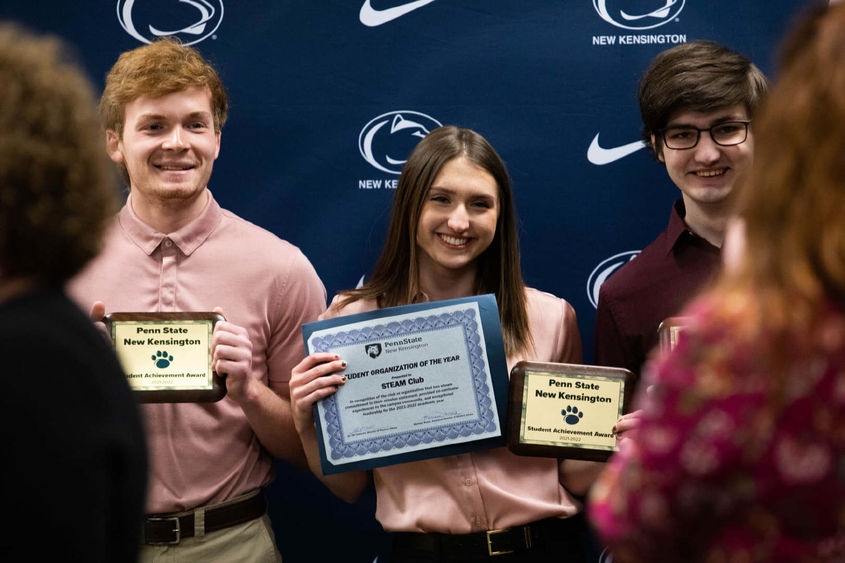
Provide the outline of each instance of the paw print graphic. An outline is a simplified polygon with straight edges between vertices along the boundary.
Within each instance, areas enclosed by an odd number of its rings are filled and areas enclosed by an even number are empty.
[[[576,424],[580,421],[583,416],[583,412],[580,412],[577,407],[567,406],[566,409],[561,411],[561,413],[564,417],[564,421],[568,424],[572,425]]]
[[[157,351],[155,355],[152,356],[152,359],[155,364],[155,366],[161,369],[167,368],[170,365],[174,358],[165,351]]]

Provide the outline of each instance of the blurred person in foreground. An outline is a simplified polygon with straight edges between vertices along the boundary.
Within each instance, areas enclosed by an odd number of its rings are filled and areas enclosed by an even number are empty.
[[[37,38],[9,24],[0,24],[0,354],[3,358],[3,392],[0,401],[0,439],[4,459],[0,473],[0,491],[6,523],[0,529],[0,561],[43,560],[117,562],[136,560],[146,479],[146,453],[138,409],[114,353],[83,312],[67,298],[61,286],[97,253],[107,221],[116,206],[116,191],[102,150],[92,88],[79,69],[60,55],[67,48],[53,38]]]
[[[756,124],[757,146],[750,182],[743,196],[744,245],[716,286],[686,310],[693,320],[672,353],[660,356],[645,380],[653,388],[637,397],[642,411],[639,427],[628,434],[591,493],[590,516],[618,561],[845,561],[845,250],[845,25],[845,4],[816,9],[794,31],[783,52],[781,77]]]

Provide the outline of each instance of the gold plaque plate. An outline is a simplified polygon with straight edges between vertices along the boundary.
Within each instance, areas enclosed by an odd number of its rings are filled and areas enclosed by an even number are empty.
[[[633,374],[626,369],[571,364],[532,362],[518,362],[511,372],[509,390],[507,436],[509,449],[518,455],[606,461],[616,449],[616,437],[611,430],[619,417],[628,410],[633,378]]]
[[[226,393],[225,380],[212,370],[211,359],[211,343],[213,330],[216,323],[225,319],[220,314],[210,312],[176,313],[155,313],[120,312],[107,315],[104,320],[112,340],[115,350],[133,391],[140,402],[213,402],[222,399]]]

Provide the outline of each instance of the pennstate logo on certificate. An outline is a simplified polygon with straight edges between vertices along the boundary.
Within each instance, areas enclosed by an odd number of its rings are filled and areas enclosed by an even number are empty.
[[[117,16],[121,26],[129,35],[144,43],[149,43],[163,37],[176,37],[185,45],[194,45],[213,35],[222,22],[224,9],[222,0],[117,0]]]
[[[685,0],[648,0],[632,1],[628,0],[624,2],[620,0],[593,0],[594,8],[603,20],[619,28],[631,30],[645,30],[659,27],[675,19],[684,8]]]
[[[426,114],[410,110],[401,110],[384,113],[374,118],[365,125],[359,134],[358,143],[359,152],[366,161],[375,168],[383,172],[399,175],[405,161],[419,141],[423,138],[432,130],[442,125],[439,121]]]
[[[368,356],[374,359],[381,355],[382,348],[380,343],[370,344],[366,345],[365,350]]]

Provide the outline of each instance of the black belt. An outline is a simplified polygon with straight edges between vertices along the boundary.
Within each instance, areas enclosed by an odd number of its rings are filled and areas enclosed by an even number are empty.
[[[183,539],[195,536],[195,510],[187,513],[159,514],[148,515],[144,521],[142,542],[150,545],[178,544]],[[230,527],[260,517],[266,512],[267,505],[263,491],[255,495],[239,501],[209,507],[204,510],[204,531],[207,533]]]
[[[509,528],[464,534],[393,532],[394,551],[423,551],[435,554],[448,554],[449,558],[456,560],[492,557],[531,550],[559,540],[565,541],[573,534],[580,534],[580,529],[575,521],[580,519],[574,517],[565,519],[551,518]]]

